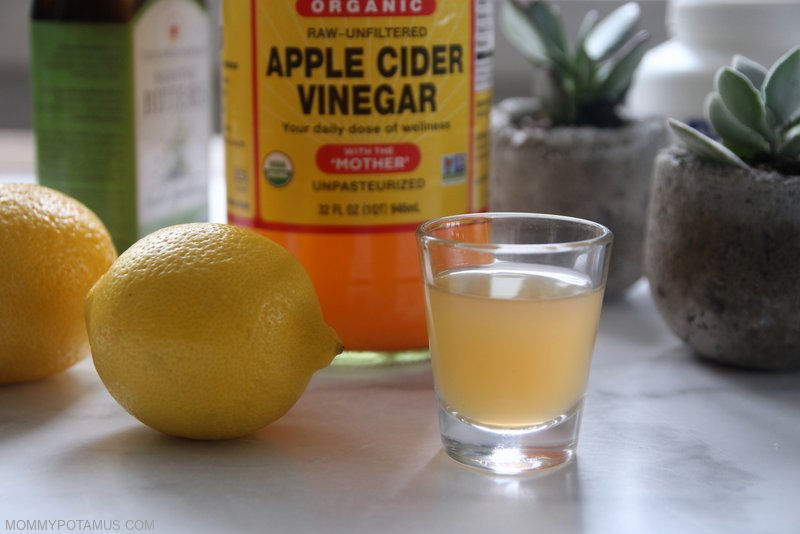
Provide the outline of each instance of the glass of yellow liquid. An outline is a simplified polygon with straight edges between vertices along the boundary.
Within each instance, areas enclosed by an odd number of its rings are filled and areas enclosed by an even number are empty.
[[[583,403],[603,297],[613,236],[607,228],[594,222],[562,216],[516,213],[486,213],[450,216],[426,222],[417,231],[426,301],[426,314],[442,441],[447,455],[464,464],[507,474],[554,468],[574,458]]]

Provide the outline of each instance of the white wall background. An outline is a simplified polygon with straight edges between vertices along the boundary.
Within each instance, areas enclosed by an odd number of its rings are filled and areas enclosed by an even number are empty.
[[[31,0],[0,0],[0,128],[30,128],[31,118],[30,84],[28,65],[28,27]],[[509,96],[527,94],[530,76],[530,67],[518,53],[511,48],[498,28],[497,37],[495,95],[496,100]],[[555,0],[564,15],[568,34],[574,35],[585,12],[593,7],[604,14],[621,4],[623,0]],[[652,33],[651,46],[667,38],[664,25],[665,0],[639,0],[643,14],[642,26]],[[221,0],[209,0],[216,18]],[[243,0],[225,0],[223,1],[243,2]],[[290,0],[269,0],[274,1],[294,1]],[[495,0],[498,6],[501,0]]]

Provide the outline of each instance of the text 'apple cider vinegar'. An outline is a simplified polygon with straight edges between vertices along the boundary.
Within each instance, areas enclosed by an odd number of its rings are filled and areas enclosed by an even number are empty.
[[[426,357],[427,342],[423,297],[414,232],[422,221],[445,215],[486,210],[489,163],[489,126],[494,38],[492,0],[245,0],[224,3],[223,57],[224,123],[229,222],[261,231],[293,252],[307,268],[319,295],[326,320],[339,333],[347,350],[344,363],[382,363]]]

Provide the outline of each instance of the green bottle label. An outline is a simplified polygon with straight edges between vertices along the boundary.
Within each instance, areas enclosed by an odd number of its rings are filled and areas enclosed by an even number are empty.
[[[31,33],[32,43],[32,69],[37,158],[37,173],[41,184],[60,190],[82,201],[102,219],[111,233],[120,252],[137,239],[136,208],[136,181],[134,131],[132,45],[130,26],[126,24],[94,24],[69,22],[33,21]]]
[[[31,34],[36,142],[39,182],[77,197],[100,216],[112,235],[120,253],[140,237],[162,226],[207,219],[208,146],[211,124],[210,98],[211,78],[209,26],[207,12],[195,0],[150,0],[139,10],[131,23],[98,23],[33,21]]]

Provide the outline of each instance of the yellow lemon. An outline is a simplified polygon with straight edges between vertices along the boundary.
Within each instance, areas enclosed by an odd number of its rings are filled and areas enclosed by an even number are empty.
[[[95,367],[109,392],[124,408],[142,422],[166,434],[197,439],[222,439],[243,436],[281,417],[300,398],[313,372],[328,365],[341,348],[338,336],[324,321],[315,291],[303,267],[288,251],[264,236],[242,228],[222,224],[198,223],[168,227],[145,237],[124,252],[87,295],[86,319]]]
[[[110,266],[116,255],[111,239],[104,225],[94,213],[75,199],[51,189],[39,185],[0,184],[0,383],[10,383],[39,379],[65,369],[90,353],[83,316],[83,305],[86,294],[95,282]]]

